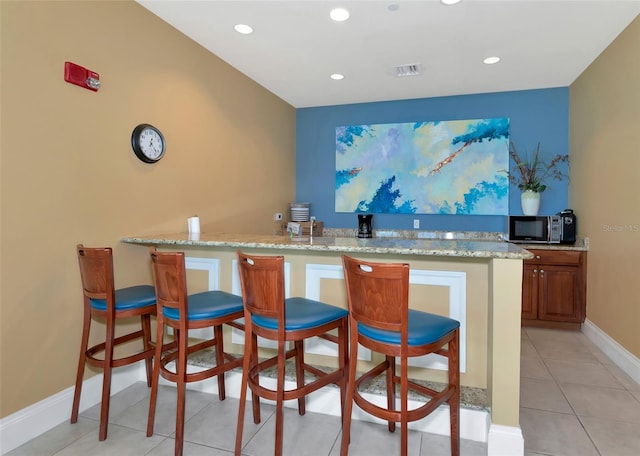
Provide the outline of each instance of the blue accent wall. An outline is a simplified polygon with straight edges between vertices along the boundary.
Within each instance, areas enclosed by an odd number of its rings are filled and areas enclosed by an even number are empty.
[[[310,202],[311,214],[324,223],[324,227],[339,228],[357,228],[357,217],[355,213],[336,213],[334,209],[335,183],[335,127],[347,125],[377,124],[440,120],[456,120],[505,117],[510,118],[510,137],[520,153],[533,151],[539,142],[545,157],[569,153],[569,87],[558,88],[382,102],[297,109],[296,118],[296,202]],[[413,219],[420,219],[420,230],[471,231],[507,232],[507,221],[505,216],[400,214],[375,214],[373,218],[373,229],[413,230]],[[568,207],[568,181],[551,180],[541,197],[540,215],[554,214]],[[520,190],[512,184],[509,194],[509,212],[514,215],[522,214],[520,203]]]

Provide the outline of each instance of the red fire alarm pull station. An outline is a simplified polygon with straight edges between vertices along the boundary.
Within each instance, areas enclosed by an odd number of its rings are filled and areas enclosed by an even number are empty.
[[[64,76],[65,81],[79,86],[94,91],[98,91],[100,84],[99,74],[74,63],[65,61]]]

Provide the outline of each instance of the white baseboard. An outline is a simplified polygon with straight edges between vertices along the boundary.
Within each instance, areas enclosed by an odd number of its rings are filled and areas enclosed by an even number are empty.
[[[73,386],[0,420],[0,454],[6,453],[69,419],[73,396]],[[523,454],[523,443],[520,428],[491,425],[489,412],[463,408],[460,415],[460,438],[488,443],[489,456],[517,456]],[[330,385],[310,395],[307,399],[307,411],[340,416],[339,389]],[[447,406],[442,406],[425,419],[410,423],[409,427],[419,431],[449,436],[449,412]],[[146,381],[144,365],[141,361],[139,364],[114,369],[112,381],[112,395],[139,381]],[[80,406],[81,412],[99,403],[101,398],[102,375],[97,375],[84,382]],[[226,375],[226,397],[240,398],[241,372],[231,372]],[[189,384],[188,389],[217,394],[217,379],[209,379],[201,382]],[[354,406],[353,419],[385,423],[362,412],[358,407]],[[285,406],[295,408],[297,401],[286,401]],[[161,379],[162,384],[171,385],[175,384]],[[379,399],[374,395],[370,395],[370,400]],[[412,403],[409,407],[414,407],[418,403]]]
[[[8,416],[0,419],[0,454],[4,454],[45,432],[65,421],[70,419],[73,401],[74,387],[70,387],[64,390]],[[121,367],[113,370],[111,389],[112,395],[121,391],[138,381],[146,381],[146,373],[143,362],[137,364]],[[79,409],[80,413],[101,401],[103,375],[99,374],[84,381]]]
[[[524,455],[524,439],[520,428],[500,425],[491,424],[488,433],[488,456],[507,456]]]
[[[582,326],[582,332],[620,368],[631,377],[633,378],[635,382],[640,384],[640,360],[622,346],[608,335],[592,322],[587,319]]]
[[[460,430],[461,438],[478,441],[486,442],[487,436],[487,430],[488,412],[474,409],[462,408],[460,412]],[[307,397],[306,410],[312,412],[340,416],[340,393],[337,387],[330,386],[317,391]],[[427,417],[421,420],[409,423],[409,428],[424,432],[442,435],[449,435],[449,406],[442,406]],[[234,373],[227,378],[227,396],[239,398],[239,387],[241,379],[241,373]],[[384,424],[387,422],[365,413],[354,404],[352,419]],[[382,406],[386,406],[386,400],[385,396],[364,393],[364,397]],[[275,388],[275,379],[261,379],[261,383],[268,387]],[[297,401],[293,400],[285,402],[286,407],[297,408]],[[409,408],[415,408],[422,404],[418,402],[409,400]],[[295,387],[295,383],[286,381],[286,388]],[[233,385],[233,389],[229,389],[229,385]]]
[[[472,440],[487,443],[488,447],[487,456],[524,456],[524,442],[521,428],[491,424],[490,414],[486,411],[465,408],[461,408],[460,415],[460,435],[462,439]],[[315,392],[307,397],[306,410],[311,412],[327,414],[335,416],[340,416],[340,397],[338,388],[330,386]],[[449,435],[449,411],[448,406],[442,406],[427,417],[421,420],[409,423],[409,429],[440,435]],[[240,391],[241,373],[233,372],[226,375],[226,393],[228,397],[240,398]],[[213,394],[217,394],[217,383],[215,379],[210,379],[205,381],[189,385],[190,389],[196,390]],[[352,419],[384,424],[384,421],[365,413],[354,404]],[[378,403],[382,406],[386,406],[386,400],[383,396],[363,393],[367,399]],[[275,387],[275,379],[264,379],[263,385],[270,387]],[[297,401],[286,401],[285,407],[297,408]],[[413,408],[419,405],[416,401],[409,401],[409,407]],[[286,388],[291,388],[296,385],[292,382],[286,382]],[[251,400],[249,394],[246,399]]]

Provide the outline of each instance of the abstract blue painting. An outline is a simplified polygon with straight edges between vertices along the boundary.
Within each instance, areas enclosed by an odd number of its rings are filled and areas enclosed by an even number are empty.
[[[509,118],[504,118],[342,126],[336,129],[336,163],[335,212],[427,214],[507,215],[509,184],[505,170],[509,169]]]

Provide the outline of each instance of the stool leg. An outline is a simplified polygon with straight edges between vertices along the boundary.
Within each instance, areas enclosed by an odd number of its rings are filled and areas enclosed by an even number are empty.
[[[275,449],[274,456],[282,456],[283,452],[283,418],[284,412],[283,408],[284,396],[284,382],[285,372],[286,354],[285,341],[281,340],[278,340],[277,380],[276,393],[276,421],[275,430],[276,434]]]
[[[224,353],[223,334],[223,330],[221,325],[214,326],[214,337],[216,341],[215,345],[216,349],[216,366],[221,366],[224,362]],[[225,389],[225,377],[224,372],[217,376],[218,392],[219,400],[224,400],[226,396]]]
[[[186,372],[188,341],[188,330],[181,331],[176,331],[178,342],[178,357],[176,361],[177,381],[177,399],[176,422],[175,451],[175,456],[182,456],[183,452],[184,430],[185,410],[186,388]]]
[[[258,347],[257,336],[254,334],[252,334],[250,347],[251,351],[251,361],[250,370],[254,368],[259,363],[258,352]],[[256,424],[260,423],[261,419],[260,412],[260,397],[252,391],[252,406],[254,422]],[[257,374],[259,377],[259,372]]]
[[[85,302],[85,306],[80,352],[77,371],[71,417],[70,423],[76,423],[78,418],[80,397],[83,384],[83,379],[86,360],[86,353],[88,348],[88,344],[91,322],[91,315],[88,306]]]
[[[396,398],[395,385],[395,379],[396,375],[395,366],[395,358],[391,356],[386,356],[386,361],[387,365],[386,370],[387,394],[387,406],[389,410],[395,410],[395,402]],[[394,432],[396,427],[396,423],[389,420],[388,424],[388,428],[389,432]]]
[[[159,384],[159,377],[164,339],[164,322],[160,311],[158,313],[157,321],[156,344],[153,366],[153,371],[149,407],[147,429],[146,437],[150,437],[153,435],[157,397]]]
[[[295,350],[295,362],[296,376],[297,388],[303,388],[305,383],[305,376],[303,367],[304,363],[304,344],[303,340],[298,340],[294,342]],[[305,396],[298,397],[298,411],[299,415],[304,415],[306,411],[305,400]]]
[[[401,359],[401,418],[401,456],[407,456],[408,450],[408,360],[406,356],[402,356]]]
[[[149,313],[141,316],[141,323],[143,334],[143,347],[144,351],[152,350],[151,337],[151,330],[150,317]],[[145,363],[147,379],[147,386],[151,387],[152,382],[153,364],[153,359],[151,355],[145,358]]]
[[[357,327],[355,324],[351,324],[350,331],[350,351],[348,367],[348,372],[346,380],[347,390],[344,405],[342,431],[341,456],[347,456],[350,439],[350,433],[351,419],[356,378],[356,371],[358,344],[357,335]]]
[[[339,344],[338,348],[339,352],[339,368],[343,374],[340,384],[341,404],[341,418],[344,418],[344,410],[346,402],[346,392],[348,383],[349,356],[348,349],[348,322],[347,318],[344,318],[338,330],[338,342]]]
[[[250,324],[245,324],[245,341],[244,354],[239,402],[239,407],[234,456],[240,456],[241,454],[242,440],[247,391],[249,371],[251,367],[253,354],[252,345],[253,336]],[[249,319],[245,318],[245,322]]]
[[[449,384],[455,386],[455,392],[449,400],[450,414],[451,452],[452,456],[459,456],[460,452],[460,426],[459,419],[460,397],[459,353],[459,331],[456,329],[455,337],[449,342],[448,351],[449,364],[448,368]]]
[[[106,330],[105,347],[103,367],[103,378],[102,395],[100,421],[99,432],[99,441],[104,441],[107,437],[107,432],[109,415],[110,395],[111,380],[113,363],[113,359],[115,332],[115,319],[113,315],[107,315],[106,324]]]

